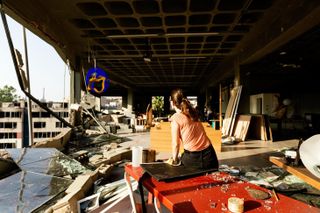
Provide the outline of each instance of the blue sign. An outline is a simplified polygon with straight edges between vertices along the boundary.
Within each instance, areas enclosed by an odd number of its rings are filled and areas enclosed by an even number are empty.
[[[97,67],[95,68],[90,68],[87,73],[86,77],[86,81],[87,89],[90,93],[99,95],[105,92],[107,92],[106,91],[110,85],[110,78],[109,80],[107,73],[102,69]]]

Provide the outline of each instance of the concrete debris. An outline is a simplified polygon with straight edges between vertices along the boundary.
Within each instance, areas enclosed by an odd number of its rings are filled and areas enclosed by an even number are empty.
[[[85,131],[85,135],[86,134],[89,136],[96,136],[101,135],[101,132],[98,130],[90,129],[86,129]]]
[[[102,153],[96,154],[89,158],[89,163],[94,166],[97,167],[98,167],[102,164],[112,164],[118,161],[120,161],[124,159],[131,159],[131,150],[127,148],[119,147],[121,148],[112,149],[108,151],[109,150],[104,150]]]
[[[72,184],[68,187],[66,191],[65,190],[66,195],[53,206],[52,205],[51,209],[53,213],[67,212],[76,213],[78,212],[77,208],[77,204],[78,200],[80,200],[85,197],[85,196],[89,191],[92,187],[94,182],[97,180],[98,176],[98,170],[91,172],[81,175],[78,176]],[[49,209],[48,212],[50,211]]]
[[[105,201],[109,198],[113,197],[126,191],[127,191],[126,184],[124,180],[125,179],[120,179],[122,180],[115,181],[111,183],[106,184],[98,187],[97,192],[98,193],[100,193],[100,199],[101,201]],[[136,183],[137,185],[136,181],[132,180],[132,184],[134,187]]]
[[[78,151],[74,153],[73,153],[69,156],[80,162],[81,163],[87,163],[89,160],[88,153],[90,153],[86,150],[82,150]]]
[[[71,131],[73,130],[70,128],[66,128],[68,129],[63,129],[58,135],[52,138],[50,138],[40,142],[38,142],[32,145],[33,148],[55,148],[59,150],[63,150],[65,147],[68,141],[70,141]]]
[[[109,165],[101,164],[98,168],[99,176],[103,178],[107,178],[110,174],[113,168],[113,165]]]
[[[3,150],[0,150],[0,158],[5,159],[12,159],[10,155],[7,151]]]
[[[41,212],[54,213],[78,212],[78,207],[82,200],[84,202],[94,197],[98,198],[100,202],[110,203],[128,195],[126,185],[123,179],[113,182],[109,179],[113,171],[117,170],[123,172],[123,165],[132,159],[132,151],[130,146],[125,147],[121,146],[122,142],[127,141],[127,138],[119,137],[118,134],[132,134],[137,132],[146,131],[145,124],[146,117],[139,118],[137,123],[137,118],[131,111],[123,114],[110,114],[106,115],[100,112],[89,111],[84,105],[74,104],[70,106],[70,119],[75,128],[71,129],[65,129],[58,135],[52,138],[36,143],[31,147],[36,149],[26,149],[24,153],[20,150],[12,150],[10,153],[0,150],[0,160],[10,159],[12,155],[12,163],[17,164],[16,168],[30,171],[61,178],[68,183],[58,195],[50,198],[46,204],[41,206]],[[142,162],[154,162],[156,159],[156,150],[144,149]],[[133,188],[137,189],[137,182],[132,181]],[[7,164],[12,168],[11,164]],[[101,183],[105,184],[100,186]]]

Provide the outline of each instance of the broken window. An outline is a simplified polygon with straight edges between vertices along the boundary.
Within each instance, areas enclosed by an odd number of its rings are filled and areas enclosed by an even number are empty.
[[[120,96],[112,96],[114,97],[108,96],[102,96],[101,99],[101,107],[102,109],[113,110],[121,110],[122,106],[122,97]]]
[[[67,126],[67,125],[61,122],[56,122],[56,128],[66,128]]]
[[[0,118],[6,118],[10,117],[10,112],[0,112]]]
[[[51,116],[49,112],[41,112],[41,117],[44,118],[49,118]]]
[[[4,139],[17,138],[17,133],[15,132],[9,132],[11,133],[5,132],[7,133],[0,133],[0,139]]]
[[[21,116],[21,112],[11,112],[11,117],[14,118],[20,118]]]
[[[37,116],[37,118],[40,117],[40,112],[32,112],[32,117],[36,118]]]
[[[64,112],[63,115],[63,117],[68,117],[68,112]]]
[[[58,135],[59,134],[61,133],[59,132],[52,132],[52,137],[54,137]]]
[[[44,122],[34,122],[34,128],[45,128],[46,127],[46,123]]]
[[[16,148],[16,144],[14,143],[0,143],[0,149],[15,148]]]
[[[2,128],[9,128],[7,129],[17,128],[17,123],[15,122],[4,122],[4,127]]]

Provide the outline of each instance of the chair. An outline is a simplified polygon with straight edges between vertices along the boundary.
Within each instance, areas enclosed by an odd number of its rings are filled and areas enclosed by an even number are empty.
[[[140,202],[138,202],[138,198],[134,195],[132,186],[131,184],[130,175],[128,175],[125,171],[124,176],[124,178],[126,183],[130,199],[132,207],[132,212],[135,213],[141,213],[142,211],[142,203]],[[145,203],[147,212],[148,213],[150,212],[161,213],[161,209],[159,209],[158,205],[158,201],[156,197],[154,197],[154,203]]]

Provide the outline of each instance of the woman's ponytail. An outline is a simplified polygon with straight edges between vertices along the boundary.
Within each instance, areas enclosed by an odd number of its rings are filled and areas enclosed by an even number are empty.
[[[172,100],[174,105],[181,110],[183,114],[184,114],[188,117],[193,121],[199,121],[199,117],[198,113],[196,109],[192,107],[191,103],[185,98],[181,89],[175,89],[177,90],[173,90],[171,94],[171,100]]]

